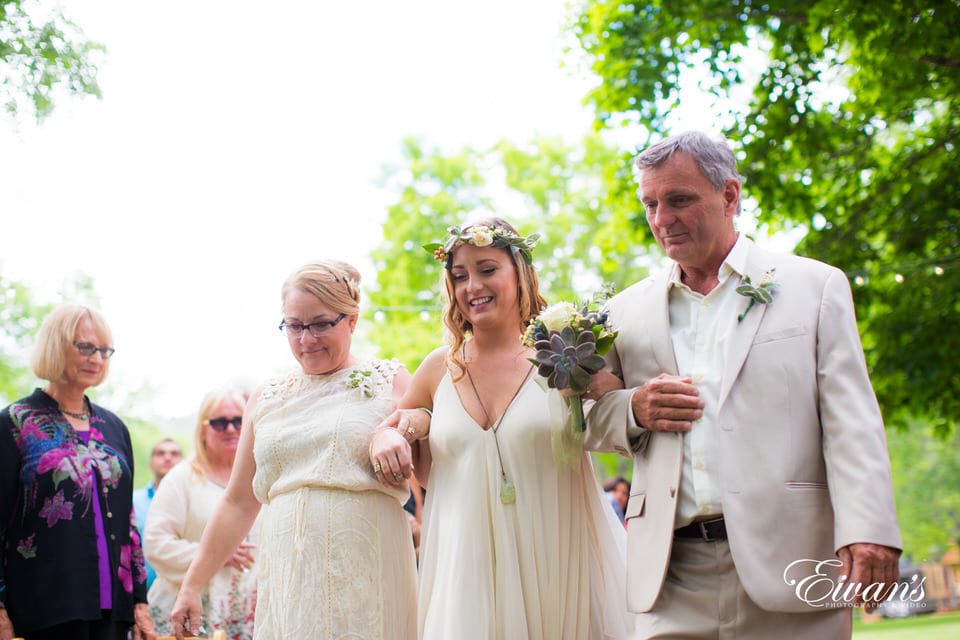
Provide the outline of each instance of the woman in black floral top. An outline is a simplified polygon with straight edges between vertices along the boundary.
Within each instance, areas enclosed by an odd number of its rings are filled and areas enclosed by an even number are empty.
[[[78,639],[125,640],[132,626],[133,638],[149,640],[156,638],[146,605],[145,574],[141,544],[132,506],[133,456],[128,429],[115,414],[87,400],[85,390],[104,381],[113,350],[110,330],[100,313],[87,307],[65,303],[46,316],[39,332],[32,364],[34,373],[49,384],[0,411],[0,640],[21,636],[27,640]]]

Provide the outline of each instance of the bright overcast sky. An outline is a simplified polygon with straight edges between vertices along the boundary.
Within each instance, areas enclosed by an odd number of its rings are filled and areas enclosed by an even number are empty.
[[[123,391],[147,384],[155,390],[151,401],[131,409],[143,416],[178,417],[194,413],[206,391],[236,376],[256,382],[296,364],[278,330],[280,285],[289,272],[310,258],[337,257],[356,262],[368,282],[373,278],[366,256],[379,243],[388,195],[373,185],[384,163],[399,161],[400,140],[409,134],[446,149],[488,145],[503,137],[520,143],[538,133],[576,140],[589,130],[591,116],[580,104],[591,81],[562,68],[564,3],[558,0],[312,0],[263,2],[200,0],[147,3],[124,0],[65,0],[65,11],[88,35],[109,48],[100,78],[103,100],[63,100],[43,125],[0,123],[0,271],[50,302],[63,281],[81,273],[92,277],[118,348],[109,382]]]

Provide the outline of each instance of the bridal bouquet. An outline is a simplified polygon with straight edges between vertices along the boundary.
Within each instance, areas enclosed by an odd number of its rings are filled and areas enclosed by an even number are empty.
[[[536,356],[530,360],[538,366],[538,374],[545,378],[548,387],[562,392],[569,411],[569,427],[578,438],[586,428],[581,395],[587,391],[592,375],[602,369],[605,364],[603,357],[609,350],[617,333],[608,325],[606,313],[595,309],[613,294],[612,285],[604,285],[600,293],[579,307],[569,302],[560,302],[550,306],[531,322],[523,338],[524,345],[536,349]]]

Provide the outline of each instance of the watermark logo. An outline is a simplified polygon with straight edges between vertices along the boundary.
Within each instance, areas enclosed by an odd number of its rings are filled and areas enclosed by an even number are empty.
[[[861,604],[877,605],[883,602],[906,603],[911,606],[923,606],[922,602],[926,596],[924,589],[925,576],[913,575],[907,580],[890,583],[876,582],[867,584],[849,582],[848,576],[838,574],[843,563],[838,559],[816,560],[802,559],[790,563],[783,572],[784,583],[794,588],[796,597],[812,607],[822,608],[851,607]]]

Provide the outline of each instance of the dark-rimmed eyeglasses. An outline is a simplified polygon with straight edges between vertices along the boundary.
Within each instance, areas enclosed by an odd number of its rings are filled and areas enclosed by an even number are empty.
[[[240,431],[242,423],[242,416],[238,416],[230,418],[220,416],[205,421],[215,432],[222,432],[226,430],[228,426],[233,426],[236,431]]]
[[[347,315],[341,312],[333,321],[320,321],[307,324],[281,322],[278,328],[287,336],[291,338],[300,338],[305,330],[309,332],[314,338],[319,338],[325,335],[342,320]]]
[[[82,356],[88,357],[93,355],[94,353],[99,352],[101,356],[104,360],[108,359],[115,353],[115,349],[110,347],[98,347],[90,343],[80,342],[74,341],[73,344]]]

